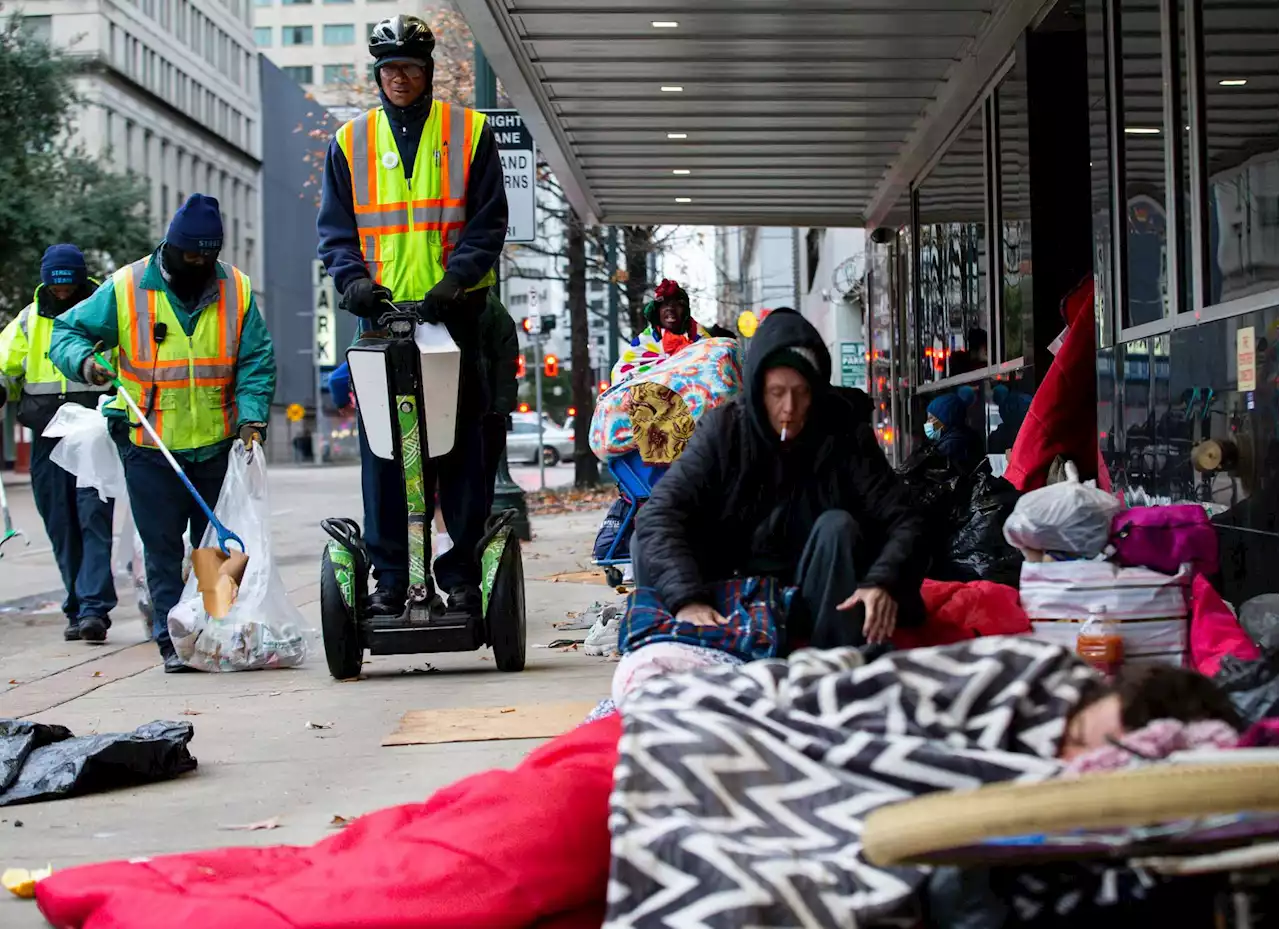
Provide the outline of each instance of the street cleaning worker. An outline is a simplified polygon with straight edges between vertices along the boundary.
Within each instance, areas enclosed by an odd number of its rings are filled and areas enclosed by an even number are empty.
[[[457,433],[449,454],[423,462],[423,487],[439,486],[441,505],[453,548],[437,558],[433,572],[448,596],[449,612],[477,618],[481,615],[480,566],[474,550],[484,531],[488,502],[481,425],[488,403],[480,341],[480,320],[505,238],[507,210],[503,173],[494,136],[484,114],[431,99],[434,37],[423,19],[399,14],[376,24],[368,40],[382,105],[342,125],[327,152],[318,222],[319,254],[349,310],[371,329],[386,310],[386,301],[421,303],[421,319],[444,324],[461,351]],[[377,585],[368,607],[373,615],[400,614],[406,605],[408,578],[408,529],[404,483],[399,464],[373,457],[362,429],[360,435],[366,540]],[[425,517],[432,519],[435,505],[428,497]]]
[[[77,488],[75,476],[49,460],[58,439],[41,435],[60,407],[70,402],[94,409],[109,386],[87,384],[65,377],[49,359],[54,320],[91,295],[99,283],[88,276],[84,255],[74,244],[61,244],[48,247],[41,262],[40,283],[31,301],[0,334],[0,407],[10,398],[18,401],[17,420],[34,433],[30,468],[33,496],[52,546],[66,592],[62,607],[68,621],[63,638],[101,644],[111,623],[110,613],[117,603],[111,567],[113,501],[103,502],[94,488]]]
[[[223,244],[223,224],[216,198],[193,193],[174,216],[165,239],[152,254],[118,270],[92,297],[55,321],[51,360],[65,374],[95,384],[107,384],[111,375],[94,360],[95,345],[119,349],[118,368],[124,386],[206,501],[215,506],[227,470],[230,447],[238,436],[251,449],[263,439],[276,381],[273,343],[258,310],[249,278],[241,270],[217,259]],[[208,519],[119,396],[105,409],[122,458],[134,519],[145,550],[146,575],[153,602],[153,631],[168,673],[186,670],[170,640],[166,618],[183,593],[184,530],[199,547]]]

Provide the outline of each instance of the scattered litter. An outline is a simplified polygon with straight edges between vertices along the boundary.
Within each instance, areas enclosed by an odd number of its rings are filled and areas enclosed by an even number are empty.
[[[52,871],[51,864],[42,869],[30,870],[23,868],[11,868],[4,871],[0,878],[0,883],[15,896],[25,899],[32,899],[35,895],[35,883],[51,875]]]
[[[282,691],[273,691],[266,694],[269,697],[273,697],[282,695]]]
[[[508,708],[504,708],[500,709],[500,713],[505,714],[509,713],[513,713],[516,711],[514,707],[510,707]]]
[[[8,682],[9,685],[18,685],[20,682],[16,679],[10,679]]]
[[[547,648],[556,648],[560,649],[573,648],[584,643],[585,639],[580,639],[560,638],[552,641],[545,646]]]
[[[102,677],[102,672],[100,671],[94,671],[92,675],[93,678],[98,678]]]
[[[280,817],[273,817],[268,819],[245,824],[235,825],[226,825],[219,827],[223,830],[228,831],[255,831],[272,830],[280,827]]]
[[[202,711],[195,710],[188,707],[189,708],[185,708],[181,711],[181,715],[191,716],[195,716],[202,715]]]
[[[24,822],[21,820],[15,820],[13,824],[15,828],[21,828],[24,826]]]
[[[327,825],[331,828],[344,828],[352,821],[350,818],[340,815],[335,814]]]
[[[479,655],[479,660],[486,661],[490,661],[492,660],[490,656],[486,655],[481,655],[480,657]]]
[[[305,723],[305,728],[309,730],[322,730],[331,729],[335,725],[331,722],[325,723],[318,723],[309,721]]]
[[[433,664],[427,663],[423,665],[399,670],[400,675],[434,673],[440,671]]]

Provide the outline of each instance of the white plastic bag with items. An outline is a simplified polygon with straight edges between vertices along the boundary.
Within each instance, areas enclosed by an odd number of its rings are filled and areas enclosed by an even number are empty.
[[[1042,553],[1058,553],[1087,558],[1098,556],[1107,545],[1113,516],[1122,508],[1119,500],[1098,488],[1080,483],[1078,469],[1069,462],[1066,466],[1067,480],[1032,491],[1020,497],[1004,525],[1003,532],[1006,541],[1023,552],[1029,561],[1039,561]]]
[[[218,518],[244,541],[248,563],[235,600],[226,616],[219,620],[208,615],[194,574],[188,578],[182,598],[168,616],[169,632],[178,655],[188,666],[205,671],[235,671],[295,667],[307,658],[309,640],[317,635],[288,599],[287,590],[272,557],[265,457],[261,449],[252,457],[239,440],[231,449],[227,473],[214,511]],[[201,546],[217,548],[218,542],[213,526],[207,528]]]
[[[102,501],[124,498],[126,492],[124,472],[116,444],[109,434],[106,417],[97,409],[92,409],[73,403],[64,403],[41,433],[45,437],[60,439],[50,455],[51,461],[75,476],[77,488],[94,487]]]

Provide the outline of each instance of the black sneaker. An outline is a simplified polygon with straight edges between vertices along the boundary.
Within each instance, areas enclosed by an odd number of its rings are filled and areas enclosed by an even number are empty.
[[[183,673],[195,670],[185,665],[170,643],[167,647],[161,646],[160,651],[163,661],[163,665],[164,673]]]
[[[447,613],[457,615],[465,615],[470,619],[478,619],[482,617],[482,610],[483,604],[481,592],[478,587],[467,585],[461,585],[450,592],[446,609]]]
[[[404,589],[379,586],[369,598],[368,605],[370,614],[376,616],[398,616],[402,614],[406,605],[407,593]]]
[[[77,641],[81,639],[79,624],[79,619],[69,618],[67,626],[64,630],[64,641]]]
[[[107,625],[104,618],[90,615],[80,618],[78,626],[78,637],[85,642],[92,644],[104,644],[107,634]]]

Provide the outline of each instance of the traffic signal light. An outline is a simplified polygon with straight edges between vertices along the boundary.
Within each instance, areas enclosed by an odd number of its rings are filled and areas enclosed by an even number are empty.
[[[602,393],[606,392],[609,388],[609,381],[605,380],[601,380],[598,384],[598,392]]]
[[[533,333],[533,321],[532,317],[526,317],[522,322],[522,326],[527,335]]]
[[[525,376],[526,378],[527,370],[526,360],[523,353],[522,353],[517,356],[517,378],[522,380]]]
[[[544,358],[544,375],[549,378],[553,378],[559,375],[559,362],[557,356],[553,354],[547,354]]]

